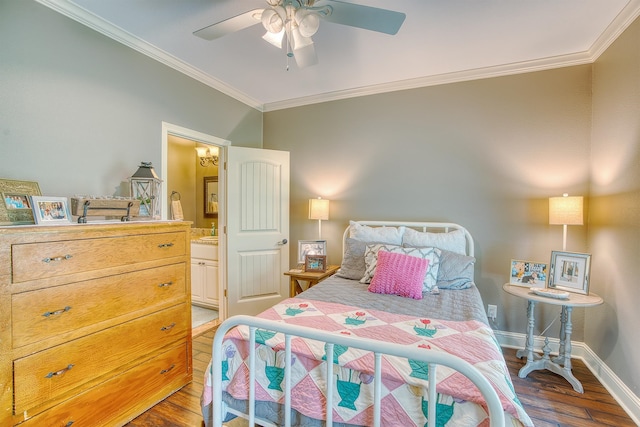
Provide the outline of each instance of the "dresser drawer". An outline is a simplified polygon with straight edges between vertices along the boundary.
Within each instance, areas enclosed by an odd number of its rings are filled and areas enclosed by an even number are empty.
[[[187,250],[185,234],[181,232],[99,238],[80,240],[28,243],[12,245],[12,282],[16,283],[45,278],[49,278],[131,264],[185,255]]]
[[[142,398],[151,400],[155,403],[161,400],[171,393],[177,390],[190,379],[190,358],[187,343],[183,343],[132,369],[100,385],[74,397],[46,411],[31,418],[19,426],[24,427],[61,426],[85,427],[122,425],[145,410],[146,406],[132,407],[132,402],[140,402]]]
[[[190,327],[188,322],[190,307],[185,303],[69,342],[14,361],[14,398],[15,412],[20,413],[43,404],[72,390],[76,393],[89,387],[89,381],[109,373],[116,372],[118,368],[133,362],[162,347],[170,344],[185,336]]]
[[[165,306],[179,303],[186,300],[186,287],[185,264],[181,263],[102,278],[12,295],[12,326],[13,348],[18,348],[28,344],[69,332],[145,308],[161,304]]]

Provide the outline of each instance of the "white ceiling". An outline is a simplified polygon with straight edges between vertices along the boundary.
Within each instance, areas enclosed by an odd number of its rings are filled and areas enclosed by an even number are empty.
[[[259,110],[267,111],[366,94],[588,63],[592,62],[640,13],[640,0],[346,0],[350,2],[406,13],[406,20],[397,35],[389,35],[322,21],[318,32],[313,38],[318,59],[317,65],[301,69],[291,59],[288,71],[286,54],[261,39],[265,31],[260,24],[212,41],[207,41],[193,35],[193,31],[252,9],[265,7],[265,0],[36,0],[45,5],[173,67]]]

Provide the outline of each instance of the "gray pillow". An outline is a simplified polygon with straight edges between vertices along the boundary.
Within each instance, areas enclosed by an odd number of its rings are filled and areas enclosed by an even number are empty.
[[[345,249],[341,266],[336,273],[337,276],[349,279],[360,280],[365,274],[366,267],[365,264],[365,253],[367,242],[360,241],[353,238],[345,238]]]
[[[442,250],[441,252],[437,283],[438,289],[464,289],[469,288],[474,280],[474,271],[475,257],[458,254],[447,250]]]

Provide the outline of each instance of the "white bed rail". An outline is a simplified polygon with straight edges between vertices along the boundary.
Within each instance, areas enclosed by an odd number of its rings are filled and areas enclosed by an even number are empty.
[[[249,326],[250,335],[249,376],[249,425],[254,426],[256,421],[255,414],[255,333],[257,328],[283,333],[285,337],[285,370],[284,383],[285,407],[284,411],[285,417],[284,426],[289,427],[291,423],[291,336],[311,339],[326,343],[326,361],[332,361],[334,357],[333,350],[335,344],[367,350],[374,353],[374,426],[380,426],[381,376],[381,354],[397,356],[428,363],[430,378],[435,378],[436,365],[446,366],[461,373],[477,386],[487,404],[491,427],[503,427],[505,422],[504,414],[500,399],[490,383],[475,367],[458,357],[438,352],[420,350],[402,345],[363,339],[358,337],[339,335],[320,330],[250,316],[238,315],[228,319],[219,326],[214,337],[212,351],[212,395],[213,427],[223,427],[222,384],[222,350],[223,338],[227,331],[239,325]],[[333,387],[326,389],[326,426],[333,426]],[[436,381],[429,381],[428,392],[428,414],[436,414]],[[333,364],[327,362],[327,384],[332,384]],[[436,416],[429,416],[428,427],[435,427]]]

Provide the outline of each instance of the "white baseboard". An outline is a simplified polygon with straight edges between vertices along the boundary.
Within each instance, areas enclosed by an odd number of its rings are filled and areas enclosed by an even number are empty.
[[[636,396],[620,379],[585,343],[581,342],[572,341],[572,357],[581,359],[594,375],[628,414],[636,424],[640,425],[640,397]],[[498,341],[503,347],[512,348],[523,348],[525,344],[525,335],[520,333],[515,333],[495,330],[494,332]],[[552,353],[557,354],[559,347],[559,340],[556,338],[549,338],[549,343]],[[540,352],[544,344],[544,337],[535,337],[534,342],[535,349]]]

